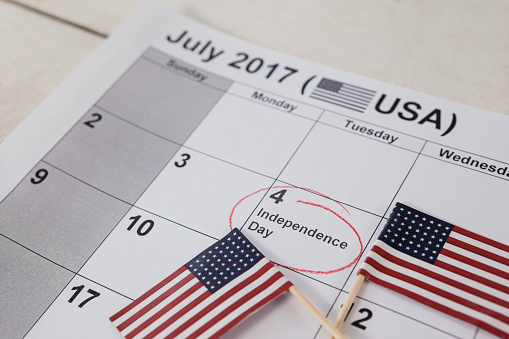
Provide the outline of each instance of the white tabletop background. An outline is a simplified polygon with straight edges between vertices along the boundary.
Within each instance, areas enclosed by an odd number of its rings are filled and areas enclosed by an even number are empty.
[[[257,0],[160,0],[168,7],[203,23],[249,41],[299,57],[473,106],[509,115],[509,0],[371,0]],[[70,73],[117,27],[145,1],[139,0],[0,0],[0,142]]]

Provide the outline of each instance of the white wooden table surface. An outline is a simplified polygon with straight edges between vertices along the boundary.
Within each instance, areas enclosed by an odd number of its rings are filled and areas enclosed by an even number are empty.
[[[160,0],[167,6],[206,24],[253,42],[300,57],[459,102],[509,115],[509,1],[505,0],[349,0]],[[0,141],[4,139],[44,98],[126,18],[141,5],[141,0],[0,0]]]

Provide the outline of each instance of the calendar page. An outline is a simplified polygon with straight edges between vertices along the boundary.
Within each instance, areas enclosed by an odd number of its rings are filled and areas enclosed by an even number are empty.
[[[509,245],[509,150],[507,117],[295,58],[235,38],[153,4],[144,6],[75,71],[0,147],[0,338],[122,338],[108,318],[237,226],[329,319],[334,320],[353,283],[361,262],[383,227],[396,201]],[[341,331],[349,338],[491,338],[487,332],[367,281],[362,287]],[[285,293],[227,333],[224,338],[328,338],[328,334],[292,295]]]

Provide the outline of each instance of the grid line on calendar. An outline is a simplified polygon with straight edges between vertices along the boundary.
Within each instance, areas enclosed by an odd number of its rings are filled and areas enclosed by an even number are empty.
[[[27,176],[35,169],[39,163],[44,163],[51,166],[74,179],[98,191],[124,203],[130,206],[125,213],[117,222],[114,226],[76,272],[54,262],[58,265],[73,273],[75,275],[96,283],[101,286],[126,298],[131,299],[125,295],[111,288],[101,284],[79,273],[117,227],[124,218],[129,212],[131,208],[135,207],[146,212],[171,222],[179,226],[193,231],[205,236],[215,239],[215,237],[183,224],[169,219],[143,208],[136,206],[140,198],[152,184],[162,171],[168,165],[175,155],[179,153],[182,148],[189,149],[202,154],[208,157],[256,174],[269,178],[273,180],[271,187],[278,181],[284,182],[279,179],[280,177],[308,137],[318,124],[326,125],[344,131],[344,129],[321,122],[320,119],[324,113],[323,109],[317,119],[306,119],[314,121],[313,124],[301,140],[283,167],[275,178],[254,170],[196,149],[184,146],[185,143],[197,129],[210,112],[221,99],[221,95],[216,101],[209,110],[194,127],[183,141],[174,141],[147,128],[137,124],[123,117],[111,112],[108,108],[102,107],[99,104],[104,97],[118,84],[128,71],[132,69],[135,64],[132,64],[117,80],[92,107],[97,107],[115,118],[123,121],[139,129],[144,133],[148,133],[163,140],[178,146],[174,154],[167,159],[166,162],[153,177],[143,190],[133,202],[126,201],[119,197],[78,177],[51,163],[45,159],[51,151],[61,143],[82,120],[86,116],[87,112],[64,135],[40,161],[32,169]],[[417,153],[416,157],[394,196],[391,201],[391,205],[417,161],[421,154],[427,142],[425,139],[424,144],[419,152],[414,151],[394,145],[391,145],[413,153]],[[331,306],[329,313],[337,301],[340,295],[344,290],[346,283],[354,270],[352,269],[349,276],[342,287],[337,287],[301,273],[302,272],[296,272],[300,275],[315,281],[339,291],[338,296]],[[418,322],[452,336],[453,335],[423,322],[418,319],[410,317],[395,310],[384,306],[378,305],[388,310]],[[354,208],[381,218],[377,226],[371,236],[368,242],[369,243],[385,217],[351,205],[347,205]],[[161,65],[143,55],[134,62],[136,63],[143,59],[161,67]],[[53,261],[27,248],[27,249],[53,263]],[[55,299],[55,301],[67,287],[67,284]],[[366,298],[360,298],[368,302],[374,303]],[[202,84],[209,87],[214,87],[207,84]],[[34,324],[44,315],[44,312]],[[294,186],[291,182],[286,184]],[[257,205],[251,213],[255,212]],[[259,204],[264,198],[265,196],[261,198]],[[225,89],[222,94],[227,93]],[[301,116],[295,115],[301,118],[306,118]],[[9,240],[13,240],[2,235]],[[318,335],[319,328],[315,336]],[[246,219],[247,222],[251,216]],[[265,194],[269,193],[266,190]],[[48,307],[50,309],[51,303]]]
[[[357,298],[378,306],[385,309],[389,311],[427,326],[452,337],[460,339],[461,337],[455,335],[421,320],[417,318],[409,316],[408,314],[400,312],[390,307],[382,305],[362,296],[357,296]],[[402,181],[399,187],[383,215],[386,215],[387,211],[390,210],[393,203],[401,188],[402,187],[420,156],[423,156],[422,152],[427,143],[425,142],[416,157],[405,177]],[[356,270],[356,267],[362,262],[357,261],[352,268],[342,287],[340,288],[337,296],[335,300],[331,305],[327,312],[327,316],[333,311],[334,305],[338,302],[340,295],[346,291],[345,288],[346,285]],[[372,240],[377,231],[382,223],[386,218],[382,216],[377,226],[373,231],[367,242],[368,245]],[[317,337],[322,329],[321,325],[315,334],[315,338]],[[366,246],[364,252],[368,250]]]

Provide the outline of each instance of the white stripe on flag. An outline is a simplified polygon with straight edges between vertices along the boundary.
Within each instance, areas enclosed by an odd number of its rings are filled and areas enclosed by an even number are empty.
[[[413,257],[405,254],[397,253],[399,252],[386,244],[382,241],[377,241],[376,245],[387,252],[401,258],[403,260],[412,264],[426,268],[432,270],[441,275],[477,289],[485,292],[505,301],[509,302],[509,294],[500,291],[489,286],[483,284],[477,281],[472,280],[462,275],[457,274],[441,267],[429,264]],[[369,256],[371,257],[372,251]]]
[[[453,230],[450,235],[449,237],[465,242],[494,254],[495,254],[504,258],[509,259],[509,252],[502,250],[498,248],[477,240],[454,231],[454,227]]]
[[[388,275],[377,270],[369,264],[365,263],[361,267],[377,278],[406,290],[417,294],[424,298],[434,301],[449,308],[469,316],[480,320],[505,332],[509,332],[509,325],[485,314],[472,309],[435,294],[427,290]]]
[[[509,281],[499,276],[478,268],[463,262],[447,256],[440,254],[437,259],[437,260],[451,265],[464,270],[493,281],[497,283],[505,286],[509,286]]]
[[[484,256],[480,255],[447,242],[446,242],[443,248],[444,248],[453,252],[469,258],[473,260],[477,261],[489,266],[505,272],[509,271],[509,267],[499,262],[493,260]]]
[[[432,278],[425,274],[420,273],[394,263],[382,257],[375,252],[371,252],[370,257],[382,265],[388,268],[401,273],[409,277],[411,277],[428,284],[441,290],[446,291],[464,299],[485,307],[504,315],[509,314],[509,308],[504,307],[494,303],[476,295],[472,294],[440,281]],[[391,254],[403,260],[409,255],[407,255],[396,250],[393,250]],[[433,265],[423,262],[422,262],[421,266],[431,271],[435,271]],[[461,281],[459,282],[463,283],[465,282]]]

